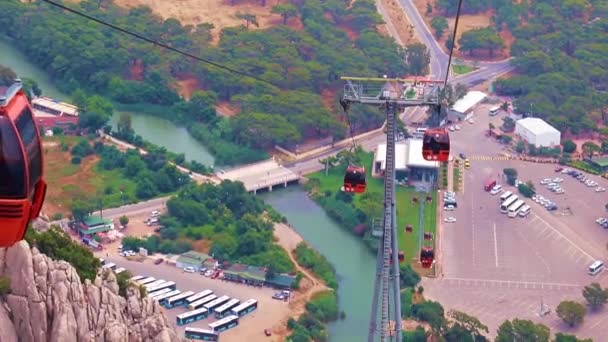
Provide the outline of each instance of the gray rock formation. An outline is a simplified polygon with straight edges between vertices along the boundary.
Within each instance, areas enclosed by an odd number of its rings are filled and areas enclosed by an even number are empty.
[[[127,288],[127,300],[118,294],[118,286],[114,273],[106,270],[100,270],[94,282],[87,280],[82,284],[74,267],[64,261],[55,261],[42,254],[35,248],[30,248],[26,241],[22,241],[7,249],[0,249],[0,276],[8,277],[11,282],[11,293],[0,297],[0,342],[62,342],[66,341],[109,342],[144,341],[172,342],[182,341],[164,315],[158,303],[141,297],[138,289],[134,287]]]

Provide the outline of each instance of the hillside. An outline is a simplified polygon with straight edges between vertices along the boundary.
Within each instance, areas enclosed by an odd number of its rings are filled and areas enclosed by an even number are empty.
[[[222,29],[229,27],[234,27],[247,24],[244,20],[237,17],[238,14],[249,14],[255,16],[258,25],[249,25],[251,30],[260,29],[264,29],[272,26],[281,24],[282,20],[280,15],[271,13],[272,6],[287,1],[281,0],[266,1],[254,0],[185,0],[177,1],[155,0],[116,0],[115,4],[127,8],[131,8],[143,5],[151,8],[155,13],[164,19],[173,18],[178,20],[185,25],[195,25],[203,23],[211,23],[215,26],[212,32],[216,43],[219,39],[219,35]],[[262,6],[262,2],[266,2],[266,6]]]
[[[27,242],[22,241],[9,248],[0,250],[0,279],[10,279],[10,290],[3,286],[0,298],[0,333],[2,342],[33,341],[96,341],[115,342],[138,341],[176,342],[181,340],[162,312],[159,305],[147,299],[141,299],[139,289],[127,288],[127,299],[119,295],[119,288],[116,278],[112,272],[104,274],[98,273],[94,281],[86,280],[82,283],[76,270],[66,261],[54,261],[34,248],[30,248]]]

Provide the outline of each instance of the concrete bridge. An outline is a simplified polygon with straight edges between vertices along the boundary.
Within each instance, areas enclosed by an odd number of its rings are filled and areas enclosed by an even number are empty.
[[[223,180],[239,181],[243,183],[246,190],[255,194],[259,191],[272,191],[273,187],[280,186],[285,187],[290,184],[294,184],[299,183],[300,175],[287,168],[280,164],[274,158],[264,161],[240,166],[231,170],[222,170],[216,173],[217,177]]]

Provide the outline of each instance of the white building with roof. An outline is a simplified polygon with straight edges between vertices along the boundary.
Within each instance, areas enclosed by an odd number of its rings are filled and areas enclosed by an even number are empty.
[[[539,118],[524,118],[526,119],[516,120],[515,134],[530,144],[532,144],[537,147],[551,147],[560,145],[561,141],[561,132]]]
[[[450,117],[450,121],[455,121],[462,120],[466,119],[467,115],[482,101],[487,97],[487,94],[480,91],[469,91],[464,97],[455,102],[448,112],[448,116]]]
[[[409,139],[404,142],[397,143],[395,147],[395,166],[397,179],[407,179],[413,181],[430,181],[437,178],[437,171],[439,167],[439,162],[433,161],[428,161],[423,158],[422,151],[423,141],[420,139]],[[386,167],[386,143],[379,144],[376,150],[374,162],[374,173],[379,174],[383,174]]]

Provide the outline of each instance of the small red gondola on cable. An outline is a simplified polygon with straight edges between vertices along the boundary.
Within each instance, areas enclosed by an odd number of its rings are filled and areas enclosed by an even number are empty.
[[[434,251],[432,247],[426,246],[421,249],[420,256],[420,261],[422,265],[423,268],[430,268],[432,265],[434,261]]]
[[[47,185],[43,178],[43,158],[39,130],[35,122],[30,104],[23,90],[20,79],[11,84],[4,84],[0,82],[0,247],[8,247],[23,239],[30,220],[37,218],[39,214],[45,198]]]
[[[352,165],[347,167],[346,173],[344,179],[344,191],[350,193],[364,193],[366,189],[366,182],[365,167],[353,166]]]
[[[448,131],[443,128],[433,128],[425,131],[423,141],[423,158],[428,161],[436,161],[443,162],[448,161],[450,152],[450,143]]]
[[[403,251],[399,251],[398,253],[398,257],[399,263],[403,263],[405,259],[405,256]],[[392,249],[391,251],[390,257],[390,261],[391,265],[393,263],[392,254]]]

